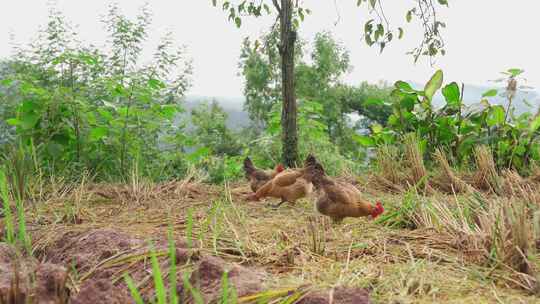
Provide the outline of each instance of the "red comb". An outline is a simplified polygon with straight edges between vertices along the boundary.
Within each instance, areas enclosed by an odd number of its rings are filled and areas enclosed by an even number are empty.
[[[281,172],[284,171],[284,166],[282,164],[278,164],[275,169],[277,172]]]
[[[383,207],[381,202],[377,202],[374,209],[372,213],[372,218],[375,218],[384,212],[384,207]]]

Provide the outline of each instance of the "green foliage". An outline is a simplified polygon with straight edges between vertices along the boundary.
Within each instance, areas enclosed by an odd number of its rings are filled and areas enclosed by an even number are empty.
[[[303,155],[325,141],[328,147],[337,145],[339,152],[334,149],[322,149],[334,155],[338,153],[356,159],[363,158],[363,150],[357,147],[357,131],[373,120],[384,124],[391,113],[391,107],[387,105],[391,91],[383,85],[377,86],[363,83],[359,86],[349,86],[341,82],[342,76],[351,70],[348,51],[327,32],[316,34],[309,64],[304,59],[305,42],[297,43],[296,57],[296,94],[299,100],[298,122],[300,139],[300,151]],[[244,40],[240,64],[246,82],[245,91],[246,100],[245,108],[258,126],[267,132],[256,133],[251,136],[259,137],[258,143],[277,137],[280,132],[280,111],[281,97],[279,55],[277,51],[277,32],[273,31],[261,37],[262,45],[257,40],[253,43],[248,39]],[[350,114],[359,114],[361,118],[356,125],[351,121]],[[277,143],[264,148],[272,150],[271,154],[278,153]],[[309,147],[301,143],[310,143]],[[271,135],[265,139],[264,134]]]
[[[392,94],[398,99],[392,103],[393,113],[389,118],[387,127],[382,128],[378,125],[373,125],[369,138],[363,137],[359,142],[366,146],[374,146],[397,143],[399,139],[406,134],[412,132],[417,133],[421,139],[421,145],[426,148],[426,154],[428,158],[439,148],[447,152],[449,159],[453,160],[459,165],[467,163],[473,154],[473,148],[479,144],[489,145],[497,164],[498,168],[512,168],[522,171],[526,171],[531,161],[540,161],[538,150],[540,143],[538,139],[540,123],[539,115],[533,116],[528,112],[518,116],[513,115],[512,99],[515,93],[511,84],[515,82],[515,77],[521,74],[522,70],[512,69],[506,72],[508,85],[506,95],[508,99],[507,107],[492,104],[485,98],[494,96],[498,93],[495,89],[484,93],[479,108],[469,108],[463,103],[459,86],[454,82],[443,87],[441,91],[446,103],[442,108],[436,109],[431,102],[433,95],[442,87],[443,71],[437,71],[426,85],[423,91],[414,90],[411,85],[401,81],[395,82],[395,88]]]
[[[83,168],[102,177],[117,176],[126,176],[130,165],[137,159],[148,168],[161,168],[158,164],[171,164],[162,158],[170,156],[159,151],[165,136],[173,126],[173,118],[182,110],[179,101],[190,84],[191,64],[185,57],[184,49],[175,47],[170,34],[165,36],[159,44],[150,64],[141,66],[139,59],[143,44],[146,40],[151,15],[145,6],[133,21],[121,14],[116,5],[112,5],[104,21],[109,37],[109,52],[79,43],[71,26],[59,12],[52,10],[46,27],[34,42],[25,48],[18,49],[16,55],[7,62],[8,70],[2,85],[6,89],[4,98],[10,102],[2,114],[8,123],[14,127],[16,136],[25,146],[34,145],[42,167],[50,173],[54,172],[77,173]]]
[[[299,142],[299,148],[301,159],[305,158],[309,153],[316,153],[318,158],[327,165],[327,173],[336,174],[347,168],[358,168],[358,164],[356,164],[350,159],[343,155],[339,148],[332,142],[327,130],[325,123],[325,113],[322,105],[318,102],[307,100],[300,100],[298,114]],[[278,104],[271,110],[269,125],[265,132],[269,138],[279,138],[280,130],[281,110]],[[259,138],[259,149],[253,152],[259,153],[264,152],[275,155],[281,150],[280,143],[277,139],[267,142],[265,146],[261,146]],[[261,158],[268,158],[264,154]]]
[[[220,156],[226,155],[233,156],[240,154],[240,146],[231,130],[226,126],[227,114],[218,104],[215,100],[210,104],[206,103],[202,103],[191,111],[191,120],[194,126],[194,130],[192,132],[193,138],[195,138],[197,144],[210,149],[212,154]]]
[[[445,55],[444,41],[441,34],[441,30],[446,27],[445,23],[440,21],[437,11],[442,6],[448,7],[448,0],[438,0],[436,4],[430,0],[421,0],[415,2],[415,6],[407,10],[405,16],[405,20],[409,23],[416,18],[423,29],[423,33],[422,38],[418,46],[409,52],[413,57],[415,62],[422,56],[429,56],[430,58],[439,55]],[[378,46],[381,53],[395,38],[402,39],[405,31],[403,27],[392,28],[389,21],[386,17],[383,0],[357,0],[356,3],[359,8],[363,3],[367,3],[366,8],[371,18],[364,23],[363,29],[359,29],[363,34],[364,40],[368,46]],[[242,24],[242,18],[247,16],[254,17],[260,17],[264,15],[281,15],[280,1],[256,1],[252,0],[222,1],[212,0],[212,6],[221,8],[226,14],[229,21],[233,21],[236,27],[240,28]],[[311,10],[303,5],[304,3],[297,1],[291,1],[292,13],[292,18],[291,23],[296,31],[307,15],[311,14]]]

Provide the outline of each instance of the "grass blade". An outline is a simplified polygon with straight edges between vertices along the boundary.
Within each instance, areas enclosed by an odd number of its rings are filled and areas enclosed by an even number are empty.
[[[167,299],[166,295],[165,286],[163,280],[156,253],[154,249],[152,244],[150,244],[151,251],[151,255],[152,273],[154,281],[156,295],[157,303],[160,304],[166,304],[166,299]]]
[[[203,298],[199,291],[196,290],[191,284],[187,273],[184,273],[183,278],[183,283],[185,288],[191,293],[195,303],[198,304],[203,304],[205,303]]]
[[[26,225],[25,214],[24,209],[24,205],[20,197],[19,196],[16,200],[16,205],[17,209],[19,226],[18,225],[19,230],[18,237],[21,242],[25,248],[28,254],[31,255],[32,251],[31,239],[27,232]]]
[[[169,279],[170,287],[169,285],[170,300],[170,304],[178,304],[177,287],[177,277],[176,252],[176,248],[173,236],[172,225],[169,225],[168,234],[169,257],[170,261],[169,274]]]
[[[124,279],[130,291],[131,296],[135,301],[136,304],[144,304],[144,302],[138,290],[130,276],[126,274],[124,277]]]

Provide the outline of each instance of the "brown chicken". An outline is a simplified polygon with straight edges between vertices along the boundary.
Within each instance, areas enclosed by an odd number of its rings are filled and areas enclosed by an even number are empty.
[[[246,157],[244,161],[244,169],[246,178],[250,180],[250,187],[253,192],[255,192],[260,188],[267,182],[276,176],[279,172],[285,171],[283,165],[279,164],[276,166],[274,170],[270,171],[261,170],[256,168],[250,158]]]
[[[285,202],[288,202],[293,204],[299,199],[304,197],[312,192],[313,185],[308,181],[303,178],[303,176],[307,167],[312,166],[316,163],[316,159],[311,155],[306,159],[304,168],[295,170],[289,169],[279,173],[272,179],[266,183],[253,194],[248,197],[248,199],[257,201],[264,197],[272,197],[282,199],[279,203],[273,207],[277,208]]]
[[[370,216],[374,219],[385,211],[382,205],[379,201],[374,205],[370,203],[361,197],[361,193],[357,188],[350,184],[342,182],[338,182],[325,175],[324,168],[317,163],[306,168],[303,178],[307,181],[311,182],[320,194],[316,202],[316,207],[317,211],[324,215],[331,217],[335,223],[340,223],[345,217],[357,217]]]

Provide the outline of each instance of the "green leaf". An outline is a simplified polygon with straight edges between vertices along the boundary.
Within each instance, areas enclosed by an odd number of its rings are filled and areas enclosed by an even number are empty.
[[[98,62],[98,60],[92,56],[87,54],[81,54],[80,56],[79,54],[79,59],[88,65],[96,65]]]
[[[366,42],[368,46],[372,46],[374,43],[370,36],[368,35],[366,35],[365,38]]]
[[[402,98],[399,103],[400,106],[408,111],[412,111],[414,108],[415,103],[416,99],[409,96],[405,96],[407,97]]]
[[[19,119],[15,118],[10,118],[12,119],[7,119],[6,121],[9,125],[16,126],[21,124],[21,121]]]
[[[217,0],[212,0],[212,4],[215,8],[217,4]]]
[[[375,41],[378,41],[380,37],[382,37],[384,34],[384,28],[382,24],[377,24],[377,28],[375,32],[374,37]]]
[[[394,86],[402,91],[407,92],[413,92],[415,91],[409,83],[402,81],[397,81],[394,85]]]
[[[448,4],[447,0],[438,0],[438,2],[439,4],[448,6]]]
[[[442,93],[445,98],[447,105],[453,108],[459,108],[461,103],[460,100],[460,90],[458,85],[456,82],[452,82],[444,87],[442,90]]]
[[[364,102],[363,106],[380,106],[384,105],[384,101],[381,99],[370,97]]]
[[[372,8],[375,8],[375,6],[377,2],[377,0],[370,0],[370,4]]]
[[[375,142],[372,137],[360,135],[357,135],[353,137],[359,144],[365,147],[371,147],[375,146]]]
[[[103,118],[107,121],[109,121],[113,119],[113,115],[108,111],[105,109],[98,109],[98,112],[101,116]]]
[[[388,117],[388,124],[392,126],[397,126],[400,122],[397,116],[393,114]]]
[[[211,150],[207,147],[204,147],[200,148],[194,152],[186,156],[187,160],[191,163],[196,163],[208,155],[209,155],[210,151]]]
[[[90,130],[89,137],[90,141],[97,141],[101,139],[107,135],[108,133],[108,128],[104,127],[95,127]]]
[[[531,123],[530,127],[530,131],[533,132],[537,131],[540,126],[540,115],[539,115],[534,118],[534,119]]]
[[[505,117],[505,111],[503,107],[499,105],[495,106],[492,106],[490,110],[486,121],[489,126],[502,125],[500,124],[504,123]]]
[[[401,39],[403,38],[404,32],[403,28],[399,27],[398,29],[399,33],[398,38]]]
[[[0,83],[1,85],[6,86],[10,86],[13,82],[13,80],[8,78],[1,80]]]
[[[128,92],[123,86],[119,84],[120,85],[115,86],[112,93],[113,97],[124,97],[128,96]]]
[[[241,22],[242,24],[241,18],[237,16],[234,20],[237,27],[240,28],[241,26]]]
[[[161,89],[166,87],[166,85],[161,81],[157,79],[149,79],[148,82],[148,86],[153,89]]]
[[[506,71],[514,77],[518,76],[523,73],[524,73],[524,70],[515,68],[511,68],[513,69],[508,69],[510,70]]]
[[[435,92],[441,88],[443,81],[443,74],[442,70],[437,70],[430,80],[426,84],[424,88],[424,92],[426,97],[430,100],[431,100],[435,93]]]
[[[39,108],[39,105],[35,102],[32,100],[24,100],[22,104],[20,110],[25,113],[30,112],[31,112],[36,109]]]
[[[21,127],[26,130],[32,129],[35,126],[39,119],[39,117],[37,114],[33,113],[25,113],[24,116],[21,117],[20,122]]]
[[[173,119],[175,115],[178,111],[177,107],[174,105],[164,105],[161,110],[162,116],[169,120]]]
[[[514,154],[515,152],[516,154],[522,156],[520,155],[524,155],[527,150],[526,147],[519,145],[521,146],[517,146],[514,150]]]
[[[409,10],[406,15],[406,20],[407,22],[411,22],[412,18],[412,15],[413,11],[411,10]]]
[[[367,21],[364,26],[364,31],[366,34],[367,35],[372,32],[372,28],[373,28],[372,22],[374,22],[374,19],[371,19]]]
[[[382,132],[383,130],[383,129],[382,125],[381,125],[377,123],[376,123],[374,124],[373,124],[371,128],[372,128],[372,131],[374,134],[378,134]]]
[[[497,95],[498,93],[499,92],[495,89],[491,89],[483,93],[482,97],[493,97]]]

